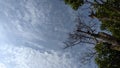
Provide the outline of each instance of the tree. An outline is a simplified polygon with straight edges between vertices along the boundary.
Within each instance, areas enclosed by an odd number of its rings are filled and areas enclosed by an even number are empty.
[[[99,45],[98,43],[95,47],[95,51],[96,49],[97,54],[95,58],[95,62],[97,63],[99,68],[119,68],[120,64],[120,60],[119,55],[120,57],[120,51],[113,50],[108,48],[108,47],[106,46],[110,44],[101,43]]]
[[[119,63],[120,65],[119,60],[120,62],[119,55],[120,57],[119,45],[118,48],[116,44],[120,45],[119,41],[117,40],[120,40],[111,35],[104,32],[97,32],[96,28],[95,27],[96,25],[97,24],[91,21],[91,23],[89,22],[90,23],[85,23],[84,20],[83,20],[79,17],[76,19],[78,24],[77,24],[75,29],[71,34],[70,32],[68,40],[65,44],[67,45],[66,48],[69,47],[79,44],[84,44],[84,43],[95,45],[95,50],[97,51],[93,52],[89,52],[89,54],[87,54],[87,56],[81,59],[84,59],[84,62],[83,63],[87,61],[87,62],[92,58],[90,57],[95,57],[95,62],[98,64],[99,68],[119,68]],[[115,46],[117,47],[114,47]]]
[[[64,0],[65,3],[69,5],[75,10],[77,10],[79,7],[80,6],[83,4],[83,0]]]
[[[102,21],[101,29],[104,30],[110,31],[112,34],[114,36],[119,39],[120,39],[120,22],[119,24],[120,20],[120,0],[111,0],[107,2],[102,5],[98,6],[97,8],[98,8],[96,12],[96,16],[99,20],[100,18],[100,21]]]
[[[79,16],[77,20],[78,23],[75,30],[73,31],[74,32],[69,34],[69,38],[67,42],[66,43],[67,47],[73,46],[77,44],[85,43],[90,44],[94,44],[94,45],[98,44],[102,42],[110,44],[109,47],[110,49],[119,50],[120,52],[120,40],[117,38],[111,35],[104,32],[97,32],[96,28],[93,28],[96,26],[95,23],[90,23],[92,24],[87,23],[83,23],[85,22],[81,20]]]
[[[67,46],[65,47],[70,47],[75,45],[78,44],[85,43],[90,44],[94,44],[95,46],[96,53],[93,54],[97,54],[95,56],[95,60],[99,67],[100,68],[119,68],[120,64],[120,58],[119,60],[120,52],[120,0],[94,0],[94,2],[92,2],[89,0],[63,0],[67,2],[65,3],[69,5],[75,10],[79,9],[79,5],[80,7],[81,5],[86,3],[91,5],[89,9],[91,9],[91,12],[89,16],[90,17],[94,19],[95,18],[99,19],[101,22],[101,30],[104,30],[104,32],[97,32],[95,28],[93,27],[95,26],[93,22],[91,26],[89,21],[87,24],[78,17],[77,23],[78,21],[78,23],[75,30],[71,33],[69,35],[68,41],[66,43]],[[80,3],[76,6],[75,4],[71,4],[73,3],[76,2]],[[108,34],[109,31],[112,34]],[[68,2],[71,1],[73,2]]]
[[[115,42],[116,44],[115,40],[116,39],[115,37],[104,32],[97,32],[96,27],[95,29],[96,23],[93,22],[89,24],[90,23],[85,23],[83,19],[82,21],[79,16],[77,19],[78,24],[76,25],[76,29],[71,33],[69,35],[68,41],[66,43],[67,47],[66,45],[66,48],[69,47],[79,44],[83,44],[84,43],[95,45],[95,50],[97,51],[93,52],[89,52],[89,56],[84,57],[84,61],[83,63],[90,60],[92,58],[90,57],[95,57],[95,62],[98,64],[99,68],[119,68],[120,63],[118,62],[120,61],[119,56],[120,56],[119,45],[118,48],[115,44],[114,46]],[[119,40],[117,43],[118,44],[119,44]],[[115,46],[117,47],[114,47]]]
[[[120,26],[119,28],[120,24],[119,21],[120,23],[120,0],[105,0],[107,1],[101,0],[94,0],[94,2],[92,2],[89,0],[64,0],[66,4],[70,5],[74,10],[77,10],[79,7],[80,6],[83,4],[88,3],[86,4],[91,4],[90,10],[91,8],[91,14],[89,16],[93,18],[95,17],[99,19],[101,21],[102,21],[101,29],[104,30],[110,31],[112,34],[114,36],[120,39]],[[96,11],[95,13],[93,12]]]

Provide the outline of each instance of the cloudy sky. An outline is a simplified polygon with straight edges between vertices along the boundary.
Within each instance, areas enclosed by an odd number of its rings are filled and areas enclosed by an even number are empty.
[[[73,11],[67,4],[66,6],[62,0],[0,0],[0,68],[95,68],[95,66],[93,63],[93,62],[86,65],[81,64],[80,61],[80,55],[81,57],[84,49],[85,48],[79,48],[78,50],[78,47],[71,49],[67,49],[65,50],[63,49],[64,45],[63,43],[67,37],[67,34],[71,31],[72,31],[75,25],[74,20],[76,11]]]

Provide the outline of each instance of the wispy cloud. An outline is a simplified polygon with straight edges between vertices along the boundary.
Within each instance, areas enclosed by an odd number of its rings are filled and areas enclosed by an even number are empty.
[[[55,52],[54,50],[50,51],[46,51],[42,52],[35,50],[31,48],[25,47],[20,47],[9,45],[3,45],[5,46],[0,46],[0,50],[1,54],[0,54],[1,56],[0,57],[4,56],[2,57],[4,58],[0,58],[1,62],[2,62],[4,63],[0,63],[1,68],[6,68],[4,67],[10,66],[7,68],[12,68],[10,67],[17,68],[78,68],[77,66],[77,62],[76,65],[73,59],[75,58],[70,57],[70,53],[65,53]],[[12,66],[13,65],[15,66]]]
[[[76,51],[72,57],[70,52],[67,53],[63,51],[59,52],[54,50],[48,50],[46,51],[47,48],[56,49],[62,46],[62,41],[65,39],[66,33],[67,32],[72,29],[72,25],[75,23],[72,23],[74,16],[72,16],[72,11],[65,6],[64,3],[58,0],[9,0],[0,0],[0,44],[0,68],[79,68],[79,61],[74,57],[80,57],[77,55],[75,56]],[[86,67],[81,67],[84,68]]]

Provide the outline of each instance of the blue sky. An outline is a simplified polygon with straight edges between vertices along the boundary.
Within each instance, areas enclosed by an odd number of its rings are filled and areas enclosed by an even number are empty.
[[[79,61],[80,55],[81,57],[84,49],[85,51],[85,49],[81,47],[82,48],[78,49],[79,46],[75,47],[72,49],[71,48],[69,49],[64,50],[62,49],[64,46],[63,42],[67,39],[67,33],[68,33],[73,30],[73,29],[75,25],[74,21],[76,12],[71,9],[68,5],[65,5],[63,1],[59,0],[0,0],[0,68],[80,68],[81,65],[81,68],[94,68],[95,66],[93,63],[93,62],[87,65],[82,65]]]

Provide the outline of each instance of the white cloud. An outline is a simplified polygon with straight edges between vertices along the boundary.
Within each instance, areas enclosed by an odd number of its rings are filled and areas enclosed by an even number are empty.
[[[75,59],[69,56],[72,56],[68,53],[63,53],[63,54],[59,52],[55,52],[54,50],[50,51],[46,51],[42,52],[35,50],[31,48],[25,47],[20,47],[9,45],[3,45],[5,46],[0,46],[0,50],[2,54],[0,54],[2,56],[3,56],[5,57],[1,59],[3,60],[0,59],[0,61],[4,62],[6,64],[2,64],[1,62],[0,66],[3,66],[1,67],[0,68],[6,68],[4,67],[8,65],[9,67],[7,68],[12,68],[10,67],[17,68],[77,68],[77,62],[76,65],[73,59]]]
[[[71,27],[72,23],[71,25],[69,21],[71,21],[69,17],[72,17],[68,11],[70,11],[63,8],[65,7],[64,5],[62,6],[60,2],[56,0],[51,0],[53,1],[47,0],[10,0],[12,1],[6,0],[0,0],[0,4],[1,8],[0,9],[1,15],[4,14],[1,17],[0,22],[1,20],[4,21],[0,23],[0,65],[1,67],[0,68],[6,68],[4,67],[13,68],[79,68],[77,61],[76,62],[77,59],[73,57],[71,57],[70,53],[64,53],[66,52],[61,53],[54,51],[46,51],[42,49],[47,48],[45,49],[50,48],[59,47],[59,45],[63,45],[60,41],[64,38],[64,34],[62,34],[68,31],[68,29],[69,29],[67,24],[70,24]],[[38,48],[39,50],[40,51],[33,49],[34,48]],[[13,43],[15,46],[9,44],[9,43]],[[8,43],[8,45],[4,45],[4,43]],[[22,46],[26,46],[27,47],[22,47]],[[44,46],[47,45],[49,46]]]
[[[4,65],[6,64],[0,63],[0,68],[8,68]]]

